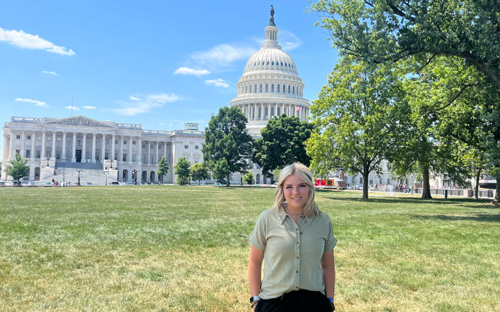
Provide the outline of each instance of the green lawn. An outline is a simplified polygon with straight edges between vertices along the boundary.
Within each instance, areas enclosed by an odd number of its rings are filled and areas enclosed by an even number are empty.
[[[249,188],[154,186],[119,186],[113,187],[31,188],[0,188],[0,311],[249,311],[247,275],[248,237],[260,212],[272,204],[274,189],[262,188]],[[336,303],[339,311],[500,311],[500,208],[488,205],[488,201],[461,199],[423,201],[417,198],[373,197],[368,201],[360,200],[361,193],[349,192],[319,191],[316,196],[320,207],[331,216],[338,243],[336,250],[337,280]]]

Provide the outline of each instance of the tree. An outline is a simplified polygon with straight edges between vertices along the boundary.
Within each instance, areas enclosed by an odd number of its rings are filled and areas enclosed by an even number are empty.
[[[27,159],[22,159],[20,154],[16,153],[14,159],[10,160],[8,164],[6,165],[6,169],[5,171],[7,176],[12,176],[13,180],[19,182],[20,179],[26,176],[28,176],[30,168],[27,164]]]
[[[195,163],[197,164],[193,164],[190,168],[191,176],[192,180],[198,181],[198,184],[200,184],[200,180],[203,180],[208,179],[208,170],[203,164]]]
[[[175,166],[175,171],[174,173],[178,176],[177,179],[177,183],[181,185],[189,184],[190,178],[190,164],[189,162],[186,158],[182,157],[178,159],[178,161]]]
[[[243,176],[243,182],[249,185],[255,184],[254,183],[255,181],[253,173],[251,171],[249,172]]]
[[[207,164],[209,169],[215,173],[217,168],[218,173],[224,172],[228,187],[229,186],[231,173],[236,172],[244,173],[247,166],[247,159],[250,159],[252,155],[252,138],[246,131],[246,125],[247,119],[238,107],[221,107],[217,115],[212,117],[205,132],[205,144],[203,144],[203,152],[204,160]],[[218,168],[215,167],[218,163]]]
[[[163,156],[160,160],[158,164],[157,174],[160,176],[160,179],[163,183],[163,177],[166,176],[170,167],[165,156]]]
[[[231,173],[231,169],[224,158],[216,162],[214,166],[213,167],[213,176],[215,180],[219,180],[222,181],[225,179],[229,179]],[[229,185],[229,180],[226,180],[226,184]]]
[[[272,173],[275,181],[278,181],[279,180],[279,176],[281,172],[281,169],[279,168],[275,168],[277,169],[274,169]]]
[[[398,128],[399,121],[405,114],[405,105],[398,104],[398,98],[401,94],[400,85],[393,72],[382,66],[376,66],[361,62],[357,62],[351,57],[344,57],[335,67],[329,78],[328,84],[323,87],[317,99],[311,106],[312,122],[316,127],[312,136],[307,142],[306,147],[309,155],[314,155],[312,170],[316,170],[316,165],[320,164],[323,171],[336,169],[336,167],[326,168],[325,164],[336,164],[336,161],[328,161],[334,158],[350,174],[360,173],[363,177],[363,198],[368,199],[368,176],[371,171],[381,171],[381,162],[384,158],[390,159],[392,151],[402,138],[403,129]]]
[[[320,0],[309,9],[322,15],[320,25],[330,33],[332,44],[343,55],[352,55],[369,62],[380,63],[394,63],[410,56],[425,54],[432,57],[440,55],[458,57],[465,60],[490,79],[497,89],[500,89],[500,15],[500,2],[495,0],[408,0],[404,1],[384,0]]]
[[[255,141],[255,148],[254,161],[262,167],[262,172],[269,174],[274,168],[282,168],[294,162],[300,162],[309,167],[311,159],[306,153],[305,142],[311,137],[311,132],[314,127],[311,123],[305,122],[301,122],[299,118],[294,116],[288,117],[284,114],[278,118],[273,118],[269,120],[267,124],[261,132],[262,138]]]

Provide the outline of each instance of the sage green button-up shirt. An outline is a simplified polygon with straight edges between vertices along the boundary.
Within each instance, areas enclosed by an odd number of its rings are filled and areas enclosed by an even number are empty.
[[[324,285],[322,276],[321,261],[324,252],[332,250],[336,244],[331,221],[328,215],[322,211],[318,216],[310,217],[301,217],[296,224],[291,217],[287,215],[283,209],[278,210],[271,208],[261,214],[250,237],[250,242],[257,248],[264,251],[264,272],[259,296],[263,299],[277,298],[285,293],[301,289],[324,292]]]

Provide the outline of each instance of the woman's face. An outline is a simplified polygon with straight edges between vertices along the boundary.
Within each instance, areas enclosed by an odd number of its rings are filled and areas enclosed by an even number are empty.
[[[307,184],[301,179],[296,175],[290,175],[284,180],[283,185],[283,190],[286,201],[289,209],[292,209],[292,212],[298,212],[299,210],[303,210],[308,199],[309,195],[309,188]]]

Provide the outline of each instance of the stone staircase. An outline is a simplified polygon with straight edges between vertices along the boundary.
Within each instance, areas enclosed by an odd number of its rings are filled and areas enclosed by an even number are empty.
[[[77,184],[79,175],[80,177],[80,185],[101,185],[110,184],[117,181],[118,174],[118,170],[114,169],[106,169],[106,174],[101,163],[76,163],[57,161],[55,164],[55,168],[42,168],[40,182],[51,182],[53,178],[54,180],[60,183],[64,182],[71,185]]]

